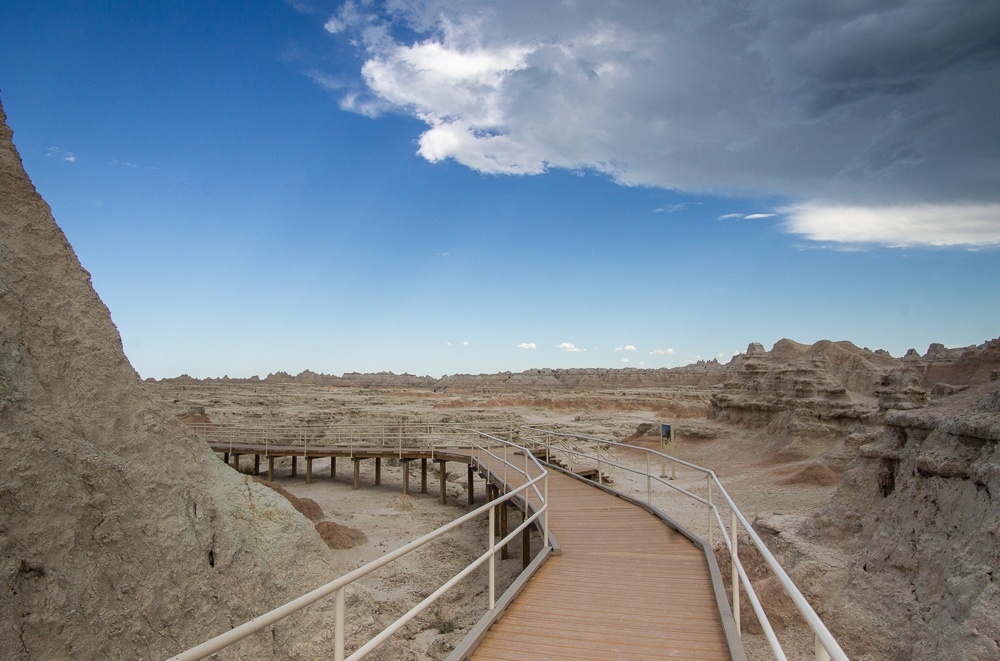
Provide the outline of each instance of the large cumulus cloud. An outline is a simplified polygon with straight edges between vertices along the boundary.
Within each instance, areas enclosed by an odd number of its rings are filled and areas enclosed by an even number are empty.
[[[428,125],[419,139],[419,154],[431,161],[451,159],[486,173],[533,174],[555,167],[603,172],[625,185],[647,185],[695,193],[785,196],[787,228],[823,240],[942,245],[1000,244],[1000,122],[995,121],[1000,92],[1000,3],[946,0],[739,2],[680,0],[665,2],[458,0],[346,2],[328,19],[327,31],[354,40],[362,50],[361,88],[344,92],[342,106],[372,115],[388,111],[410,113]],[[907,209],[919,210],[918,231],[908,234]],[[849,217],[852,230],[840,236],[836,219]],[[964,231],[950,237],[948,224],[958,219]],[[887,226],[859,234],[857,225],[879,226],[883,218]]]

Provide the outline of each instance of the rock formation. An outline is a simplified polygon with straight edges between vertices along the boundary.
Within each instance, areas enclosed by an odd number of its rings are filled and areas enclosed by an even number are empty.
[[[920,356],[912,348],[901,360],[919,373],[924,388],[931,389],[937,384],[946,384],[954,386],[981,384],[989,381],[992,375],[1000,369],[1000,337],[977,346],[949,349],[940,344],[931,344],[924,356]]]
[[[881,422],[883,413],[889,409],[907,409],[923,406],[928,398],[926,392],[919,387],[917,373],[887,354],[859,348],[849,342],[822,341],[810,346],[784,339],[775,344],[770,353],[758,344],[751,344],[747,352],[734,358],[729,365],[727,379],[712,397],[708,418],[728,423],[766,429],[774,440],[773,449],[779,456],[790,460],[815,456],[825,450],[835,448],[851,434],[861,434]]]
[[[921,410],[888,413],[878,442],[862,446],[859,457],[850,465],[830,505],[807,527],[818,540],[844,548],[847,566],[836,585],[829,585],[823,609],[832,626],[845,633],[844,647],[868,650],[863,659],[1000,659],[1000,419],[1000,381],[994,381],[943,399]]]
[[[124,355],[117,330],[51,213],[24,171],[0,107],[0,454],[4,459],[0,473],[0,646],[6,658],[41,659],[165,658],[299,595],[340,573],[311,523],[293,510],[285,500],[227,467],[175,419],[153,403]],[[319,606],[244,642],[222,658],[316,658],[329,654],[332,607]]]

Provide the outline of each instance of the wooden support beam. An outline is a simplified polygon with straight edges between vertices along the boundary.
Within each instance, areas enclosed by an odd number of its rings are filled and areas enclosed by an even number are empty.
[[[229,456],[230,456],[228,452],[223,452],[223,460],[227,465],[230,463]]]
[[[428,493],[428,483],[427,458],[421,458],[421,493],[425,494]]]
[[[353,467],[353,490],[358,490],[360,487],[360,459],[352,457]]]
[[[474,502],[474,470],[471,464],[469,464],[467,474],[467,503],[470,508]]]
[[[331,478],[336,478],[337,471],[336,464],[336,457],[331,457],[330,474]]]
[[[233,457],[233,466],[236,471],[239,472],[240,468],[240,459],[241,455],[239,454],[235,454],[234,452]]]
[[[254,475],[259,475],[260,471],[260,455],[256,453],[254,455]]]
[[[377,486],[381,484],[381,457],[375,457],[375,485]]]
[[[439,496],[440,502],[443,506],[447,503],[446,480],[446,466],[447,462],[443,460],[439,460],[439,479],[440,489]]]
[[[494,524],[495,535],[497,539],[502,538],[501,531],[502,531],[501,524],[501,503],[494,506],[495,513],[494,520]],[[494,498],[499,497],[499,490],[494,486]]]
[[[306,457],[306,484],[311,484],[312,480],[312,468],[314,457]]]
[[[274,456],[268,456],[268,481],[274,481]]]
[[[402,459],[403,477],[403,495],[409,495],[409,493],[410,459],[405,458]]]
[[[291,477],[296,477],[297,475],[297,456],[292,456]]]

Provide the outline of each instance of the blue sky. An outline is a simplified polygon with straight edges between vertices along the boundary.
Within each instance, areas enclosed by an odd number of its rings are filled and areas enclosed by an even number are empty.
[[[977,2],[795,3],[544,3],[443,0],[344,3],[303,0],[233,3],[15,2],[0,6],[0,95],[26,169],[70,240],[120,330],[126,354],[143,377],[265,375],[273,371],[479,373],[545,367],[671,367],[702,359],[726,360],[752,342],[845,340],[898,354],[936,342],[960,347],[1000,336],[1000,162],[998,4]]]

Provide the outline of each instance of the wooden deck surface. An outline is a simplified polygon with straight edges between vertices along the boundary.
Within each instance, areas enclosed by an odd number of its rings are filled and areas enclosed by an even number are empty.
[[[561,555],[550,557],[528,583],[470,658],[478,660],[545,659],[731,659],[705,553],[693,542],[644,509],[575,478],[549,470],[549,526],[561,548]]]

